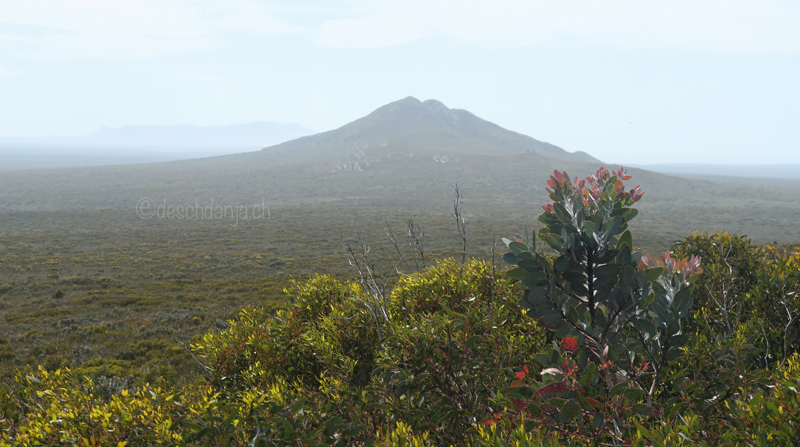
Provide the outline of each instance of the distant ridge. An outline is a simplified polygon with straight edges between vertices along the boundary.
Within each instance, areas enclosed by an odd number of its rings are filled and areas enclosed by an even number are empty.
[[[154,125],[124,126],[119,128],[103,127],[90,135],[73,137],[19,138],[0,138],[0,147],[75,148],[105,148],[136,149],[169,148],[173,149],[186,148],[244,148],[253,150],[312,134],[312,131],[298,124],[286,124],[270,122],[254,122],[254,123],[223,126],[165,125],[158,126]]]
[[[273,146],[264,148],[263,152],[277,159],[286,159],[300,157],[326,158],[332,156],[347,156],[356,152],[373,148],[386,148],[397,151],[420,152],[459,155],[508,155],[524,153],[534,153],[550,159],[600,163],[586,152],[568,152],[559,147],[504,128],[480,118],[465,110],[449,108],[433,98],[422,102],[410,96],[381,107],[368,115],[334,130],[304,137]]]

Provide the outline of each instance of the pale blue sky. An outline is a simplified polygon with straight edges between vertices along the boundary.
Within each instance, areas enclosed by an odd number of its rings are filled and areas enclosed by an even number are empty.
[[[583,150],[609,163],[800,163],[800,0],[556,0],[391,0],[295,1],[213,0],[0,0],[0,136],[87,135],[102,126],[153,124],[223,125],[259,121],[296,122],[317,131],[331,130],[368,113],[381,105],[410,95],[422,100],[436,98],[450,107],[466,109],[501,126],[556,144],[570,151]]]

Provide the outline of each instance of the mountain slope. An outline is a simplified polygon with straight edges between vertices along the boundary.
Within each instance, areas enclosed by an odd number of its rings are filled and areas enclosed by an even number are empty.
[[[0,138],[0,148],[32,148],[131,149],[168,148],[172,149],[187,148],[195,149],[202,148],[244,148],[253,150],[312,134],[312,131],[298,124],[288,124],[269,122],[254,122],[254,123],[223,126],[166,125],[160,126],[153,125],[125,126],[118,128],[103,127],[90,135],[71,137],[14,138],[6,137]]]
[[[263,153],[277,159],[308,157],[317,159],[332,156],[344,157],[364,150],[377,149],[408,153],[421,152],[455,155],[509,155],[523,153],[534,153],[551,159],[600,163],[598,160],[583,152],[571,153],[551,144],[503,128],[480,118],[465,110],[451,109],[433,99],[422,102],[411,96],[386,105],[366,116],[334,130],[301,138],[263,149]]]

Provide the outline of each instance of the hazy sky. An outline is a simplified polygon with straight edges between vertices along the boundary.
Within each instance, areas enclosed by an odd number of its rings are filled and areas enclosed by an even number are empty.
[[[104,126],[143,124],[223,125],[259,121],[296,122],[319,132],[336,128],[387,103],[410,95],[422,100],[436,98],[450,107],[466,109],[501,126],[556,144],[570,151],[582,150],[610,163],[800,163],[800,0],[490,0],[402,0],[284,1],[230,0],[0,0],[0,136],[84,135]]]

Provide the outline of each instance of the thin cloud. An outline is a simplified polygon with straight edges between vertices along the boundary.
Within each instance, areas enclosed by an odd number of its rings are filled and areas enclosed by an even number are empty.
[[[0,69],[0,76],[17,76],[21,74],[20,72],[11,71],[1,68]]]
[[[631,0],[574,0],[567,2],[553,2],[522,0],[410,0],[379,2],[349,1],[349,17],[321,23],[316,43],[321,46],[339,48],[372,48],[402,44],[433,36],[443,36],[457,41],[493,47],[513,47],[529,45],[560,38],[584,44],[608,44],[629,48],[678,48],[709,51],[794,54],[800,51],[800,9],[789,2],[762,0],[710,0],[699,2],[692,0],[677,0],[670,2]]]
[[[229,38],[240,35],[279,34],[294,32],[296,28],[282,21],[265,4],[250,0],[125,0],[121,1],[99,0],[70,1],[64,0],[26,0],[21,2],[4,2],[0,7],[0,15],[6,23],[32,26],[45,31],[41,36],[24,38],[26,42],[34,42],[38,54],[49,56],[106,57],[145,57],[171,53],[202,50],[224,46]]]
[[[36,42],[36,39],[30,37],[1,33],[0,34],[0,41],[19,42]]]

